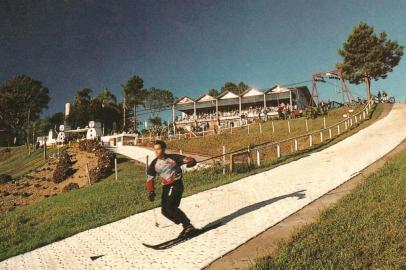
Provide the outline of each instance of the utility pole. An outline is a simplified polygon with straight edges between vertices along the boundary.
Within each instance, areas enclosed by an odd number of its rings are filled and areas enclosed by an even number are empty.
[[[125,130],[126,120],[126,102],[125,93],[122,94],[124,94],[123,105],[123,131]]]

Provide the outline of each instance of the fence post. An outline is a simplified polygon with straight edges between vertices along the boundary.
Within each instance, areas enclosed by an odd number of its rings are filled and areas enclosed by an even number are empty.
[[[118,178],[117,163],[117,159],[115,157],[114,161],[115,169],[115,179],[117,182]]]
[[[353,126],[353,122],[352,118],[348,119],[350,120],[350,126]]]
[[[290,120],[288,120],[288,132],[291,133]]]
[[[347,130],[348,126],[347,120],[345,120],[345,130]]]
[[[280,150],[280,146],[279,142],[276,146],[277,153],[277,157],[278,159],[281,155]]]
[[[259,168],[261,164],[260,157],[260,153],[258,149],[256,151],[257,165]]]
[[[251,151],[250,146],[249,144],[247,148],[248,158],[248,164],[250,167],[252,162],[251,161]]]
[[[226,159],[225,154],[226,152],[224,144],[222,147],[223,153],[223,158],[222,156],[223,164],[223,174],[227,173],[226,172]]]
[[[340,125],[338,123],[337,128],[337,134],[340,135]]]
[[[324,115],[323,117],[323,127],[325,130],[326,126],[326,119]]]
[[[329,139],[332,139],[332,131],[330,127],[329,130]]]
[[[312,134],[310,134],[309,137],[309,146],[311,147],[313,144]]]
[[[259,123],[260,134],[262,134],[262,125],[263,124]]]
[[[295,151],[298,151],[298,143],[297,139],[294,139],[294,147]]]
[[[305,121],[306,131],[307,133],[309,131],[308,126],[308,121],[306,117]]]
[[[145,172],[145,177],[147,178],[148,164],[149,160],[149,156],[147,155],[146,156]]]
[[[324,132],[320,131],[320,142],[323,142],[323,133]]]
[[[272,126],[272,132],[275,133],[274,122],[273,121],[271,122]]]
[[[233,154],[230,154],[230,172],[232,173],[233,172],[233,168],[234,156]]]
[[[86,172],[88,180],[89,186],[91,185],[91,182],[89,170],[88,163],[86,163]]]
[[[356,124],[358,121],[358,116],[356,116],[354,118]]]

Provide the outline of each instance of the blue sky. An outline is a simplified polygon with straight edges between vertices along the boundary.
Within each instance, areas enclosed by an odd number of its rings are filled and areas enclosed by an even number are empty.
[[[197,97],[211,88],[220,88],[225,81],[244,82],[254,87],[265,88],[277,84],[286,84],[311,79],[311,73],[332,69],[340,59],[337,52],[356,23],[363,21],[375,27],[376,31],[386,31],[389,37],[406,46],[406,1],[397,0],[319,1],[313,0],[279,1],[135,1],[106,1],[102,0],[70,1],[30,1],[11,0],[0,3],[0,60],[0,82],[18,74],[26,74],[43,82],[50,90],[51,100],[47,115],[63,109],[63,104],[71,100],[78,89],[85,87],[92,88],[96,95],[106,86],[121,99],[121,85],[134,73],[144,78],[145,86],[169,89],[179,96]],[[404,58],[387,79],[372,83],[373,91],[387,89],[390,94],[403,101],[406,97],[405,87],[406,60]],[[322,96],[337,98],[332,85],[322,85]],[[364,86],[349,86],[356,95],[364,95]]]

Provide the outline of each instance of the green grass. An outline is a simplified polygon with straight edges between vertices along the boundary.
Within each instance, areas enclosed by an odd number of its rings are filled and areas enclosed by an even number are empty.
[[[203,155],[213,156],[222,155],[222,145],[226,146],[226,151],[229,152],[247,147],[250,144],[258,144],[270,141],[276,141],[299,135],[306,133],[305,117],[294,119],[290,119],[291,133],[288,132],[288,120],[279,120],[273,121],[274,124],[275,134],[272,129],[272,122],[269,121],[262,123],[262,135],[260,132],[259,124],[254,124],[250,125],[250,131],[249,135],[247,127],[234,129],[232,134],[228,131],[227,133],[216,135],[212,135],[204,137],[192,138],[170,141],[168,141],[168,147],[172,149],[181,150],[186,153],[195,153]],[[342,107],[340,108],[332,109],[326,117],[326,126],[331,125],[343,120],[342,114],[348,113],[348,107]],[[308,119],[308,125],[309,131],[323,129],[323,117],[319,117],[315,119]],[[362,106],[359,105],[353,108],[354,110],[353,114],[361,110]]]
[[[125,160],[121,157],[118,166],[118,181],[114,180],[114,175],[89,187],[76,190],[53,197],[48,198],[33,204],[19,208],[0,216],[0,260],[25,252],[70,236],[79,232],[118,220],[123,218],[158,206],[159,200],[153,203],[148,202],[145,187],[145,180],[144,167]],[[247,168],[243,166],[236,168],[241,172],[223,175],[222,168],[218,166],[208,169],[185,174],[184,178],[185,186],[185,196],[235,181],[249,175],[255,174],[300,158],[307,155],[309,151],[319,150],[338,141],[372,122],[371,120],[362,124],[356,129],[344,134],[340,137],[327,142],[323,145],[318,145],[309,150],[267,161],[259,168]],[[379,116],[377,108],[372,115],[372,121]],[[161,189],[157,188],[158,196]]]
[[[3,158],[0,162],[0,174],[6,174],[11,175],[14,180],[32,171],[39,167],[44,165],[47,162],[43,160],[43,150],[39,149],[29,155],[25,146],[21,146],[17,147],[10,147],[10,154],[3,154]],[[57,149],[48,148],[48,154],[54,153]]]
[[[295,234],[291,242],[284,245],[272,256],[260,259],[251,269],[406,269],[406,154],[405,150],[394,159],[389,162],[380,170],[366,179],[366,181],[353,192],[345,197],[335,206],[324,211],[317,222],[305,227]]]

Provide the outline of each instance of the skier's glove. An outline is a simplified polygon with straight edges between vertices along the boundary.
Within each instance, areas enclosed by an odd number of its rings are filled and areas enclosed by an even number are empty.
[[[156,199],[155,198],[156,195],[154,191],[150,192],[149,191],[148,198],[151,203],[152,202]]]
[[[187,169],[188,168],[195,166],[197,163],[195,159],[191,157],[186,157],[184,161],[185,161]]]

